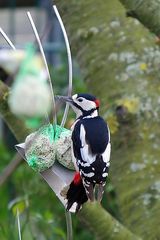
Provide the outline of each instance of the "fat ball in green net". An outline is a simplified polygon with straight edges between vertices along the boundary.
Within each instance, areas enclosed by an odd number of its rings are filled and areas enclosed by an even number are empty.
[[[72,159],[71,148],[71,131],[67,129],[59,127],[61,131],[60,134],[59,139],[58,137],[55,143],[56,145],[56,157],[57,161],[65,167],[70,169],[73,170],[75,169],[74,166]]]
[[[55,161],[56,160],[65,167],[74,170],[74,166],[72,161],[71,150],[71,131],[67,129],[63,128],[59,126],[58,125],[54,126],[51,124],[42,127],[36,132],[31,134],[26,138],[25,143],[25,153],[26,159],[30,167],[34,169],[35,171],[40,172],[41,172],[47,169],[53,165]]]
[[[25,141],[25,156],[28,163],[30,167],[39,172],[43,171],[47,169],[53,165],[55,161],[56,151],[54,143],[54,133],[52,125],[47,125],[45,126],[40,128],[37,132],[33,133],[28,136],[27,137]]]

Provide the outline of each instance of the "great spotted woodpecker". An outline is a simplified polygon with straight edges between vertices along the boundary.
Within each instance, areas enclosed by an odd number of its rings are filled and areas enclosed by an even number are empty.
[[[100,103],[97,98],[89,94],[76,94],[71,97],[58,96],[58,99],[65,102],[68,102],[71,106],[76,114],[76,119],[74,123],[71,128],[72,132],[72,145],[73,159],[76,170],[77,171],[73,180],[68,190],[66,197],[68,201],[67,204],[67,211],[71,208],[73,204],[76,204],[76,212],[80,209],[82,204],[88,200],[94,201],[95,197],[94,189],[97,184],[97,200],[101,201],[103,194],[109,167],[110,163],[110,153],[111,149],[109,128],[103,118],[99,116],[99,107]]]

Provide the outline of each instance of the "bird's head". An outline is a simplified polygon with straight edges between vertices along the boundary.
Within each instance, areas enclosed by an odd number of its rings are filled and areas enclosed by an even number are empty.
[[[87,116],[91,115],[92,116],[96,116],[98,115],[98,111],[100,103],[98,99],[94,96],[89,94],[76,94],[71,97],[57,96],[57,99],[64,102],[68,102],[73,109],[77,116],[77,118],[83,116]]]

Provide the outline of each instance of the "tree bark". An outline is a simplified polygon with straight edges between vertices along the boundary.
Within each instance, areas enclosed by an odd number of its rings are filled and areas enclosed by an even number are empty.
[[[83,75],[88,85],[90,91],[102,99],[101,112],[106,119],[109,120],[112,127],[112,148],[111,169],[110,176],[116,188],[123,223],[131,229],[135,233],[141,236],[145,239],[159,239],[160,233],[159,223],[160,203],[160,176],[160,165],[159,158],[160,154],[159,143],[160,136],[159,119],[160,119],[159,100],[160,91],[159,84],[159,70],[160,56],[158,47],[154,45],[153,36],[149,34],[137,20],[125,17],[125,12],[118,0],[104,1],[83,0],[79,1],[71,0],[67,1],[61,0],[57,0],[56,3],[59,8],[70,38],[72,51],[76,57],[81,69]],[[152,24],[147,26],[159,36],[159,18],[156,19],[153,10],[157,7],[157,13],[159,8],[158,1],[122,1],[127,3],[132,2],[132,7],[128,8],[133,9],[135,3],[142,2],[150,5],[144,8],[148,10],[142,12],[143,17],[145,13],[145,25],[151,20]]]
[[[155,33],[159,38],[160,36],[160,23],[159,25],[160,19],[160,4],[159,0],[140,0],[142,1],[136,0],[120,0],[121,3],[126,7],[127,11],[127,16],[132,17],[137,19],[146,27],[152,32]]]
[[[123,240],[127,239],[132,240],[141,239],[137,237],[137,236],[133,234],[121,224],[117,221],[97,203],[93,203],[88,203],[84,205],[82,209],[79,213],[78,215],[83,223],[85,227],[86,225],[94,235],[95,236],[97,240]]]
[[[4,168],[2,172],[0,172],[0,186],[4,184],[12,174],[15,171],[22,161],[22,157],[18,154],[20,153],[16,153],[14,157],[8,165]]]

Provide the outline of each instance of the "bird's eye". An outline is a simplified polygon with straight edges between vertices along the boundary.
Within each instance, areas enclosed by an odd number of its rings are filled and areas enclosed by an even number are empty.
[[[79,102],[82,102],[83,100],[84,99],[81,98],[77,99]]]

